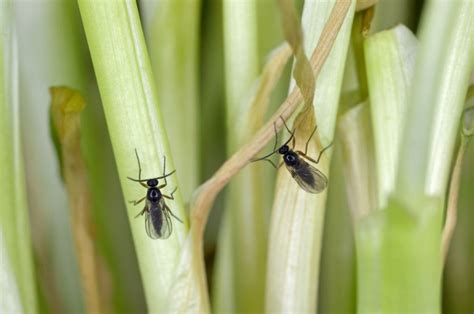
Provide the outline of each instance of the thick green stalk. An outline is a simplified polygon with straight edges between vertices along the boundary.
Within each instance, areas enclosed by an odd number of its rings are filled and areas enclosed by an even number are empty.
[[[181,170],[177,173],[184,198],[189,199],[198,182],[200,160],[199,143],[199,121],[198,72],[199,68],[198,57],[198,49],[200,32],[200,0],[158,0],[156,1],[144,1],[143,11],[151,11],[155,15],[145,29],[153,71],[156,80],[160,107],[172,146],[171,151],[175,157],[176,168]],[[150,8],[148,3],[152,4],[156,2],[156,9]]]
[[[440,0],[428,1],[421,25],[420,42],[414,74],[406,102],[405,126],[400,142],[400,152],[398,164],[398,176],[394,185],[394,193],[388,198],[386,208],[358,221],[356,227],[359,283],[358,287],[359,299],[358,309],[360,313],[375,312],[423,312],[440,313],[441,250],[440,245],[446,183],[451,163],[452,147],[458,125],[474,57],[472,43],[473,25],[472,21],[473,1],[460,1],[448,2]],[[378,88],[398,88],[397,95],[406,93],[404,84],[384,84]],[[402,63],[410,62],[408,55],[401,54]],[[404,68],[403,64],[395,61],[392,66]],[[377,80],[387,80],[390,76],[380,77]],[[382,130],[374,129],[375,135]],[[370,90],[371,94],[380,91]]]
[[[33,239],[36,249],[39,282],[47,309],[54,312],[82,312],[80,287],[70,231],[70,227],[64,184],[59,173],[59,165],[51,143],[48,107],[50,100],[48,88],[56,84],[66,85],[80,90],[88,104],[83,113],[81,124],[81,147],[87,166],[92,195],[93,217],[96,224],[97,245],[106,262],[106,267],[113,280],[107,284],[103,280],[117,311],[144,311],[145,305],[138,268],[124,203],[117,195],[121,193],[115,164],[109,161],[114,159],[98,91],[93,79],[93,71],[76,1],[66,0],[62,1],[34,2],[16,1],[16,20],[19,37],[20,70],[26,75],[21,75],[22,121],[28,121],[22,125],[25,154],[36,158],[26,158],[28,189],[33,225]],[[37,182],[49,182],[39,186]]]
[[[328,189],[327,212],[325,216],[322,252],[321,255],[320,280],[318,292],[318,308],[317,313],[354,313],[356,309],[356,267],[354,237],[351,217],[344,185],[345,181],[344,165],[341,151],[336,148],[334,154],[330,172],[331,174],[331,180]]]
[[[109,2],[81,0],[79,5],[100,91],[123,192],[126,200],[141,199],[146,191],[138,184],[127,180],[127,176],[138,177],[138,167],[134,152],[136,148],[142,161],[143,178],[159,176],[164,172],[164,160],[166,156],[166,173],[175,169],[172,157],[158,104],[158,99],[142,32],[136,4],[132,1]],[[142,209],[132,205],[128,206],[129,217],[143,281],[148,307],[151,312],[167,311],[170,287],[176,283],[175,270],[188,227],[180,190],[175,193],[175,200],[167,202],[174,214],[184,220],[183,225],[173,218],[173,232],[170,238],[165,240],[152,240],[146,235],[143,217],[133,218]],[[178,186],[176,176],[172,175],[167,180],[168,187],[163,188],[163,193],[170,194],[174,187]],[[178,300],[184,304],[197,303],[201,300],[182,298]],[[190,270],[189,280],[193,280],[194,271]]]
[[[339,118],[338,125],[338,137],[340,141],[342,150],[343,165],[348,205],[352,213],[352,218],[356,221],[360,218],[368,215],[377,209],[377,180],[374,168],[375,159],[372,128],[370,122],[370,111],[369,102],[366,101],[350,109]]]
[[[0,174],[0,195],[2,195],[0,202],[0,235],[1,257],[2,261],[0,266],[2,291],[6,298],[0,302],[0,310],[7,312],[24,311],[28,313],[36,313],[38,309],[31,240],[29,217],[23,165],[23,157],[20,138],[18,87],[18,59],[16,43],[14,36],[12,22],[12,4],[8,1],[1,1],[0,6],[0,146],[0,163],[2,167]]]
[[[470,0],[448,2],[440,0],[432,0],[427,3],[423,17],[419,36],[420,46],[415,69],[415,74],[408,98],[406,122],[402,139],[403,145],[400,154],[400,165],[396,187],[397,194],[407,204],[425,194],[437,196],[443,196],[446,190],[447,180],[450,169],[453,148],[460,117],[474,60],[473,39],[474,29],[472,17],[474,10],[474,3]]]
[[[301,311],[314,312],[317,307],[317,292],[322,231],[326,196],[326,191],[317,195],[308,193],[302,190],[291,177],[283,167],[279,172],[271,221],[266,286],[266,312],[288,312]],[[317,145],[310,145],[308,153],[314,155],[333,140],[334,131],[345,59],[349,42],[350,30],[354,13],[355,1],[353,1],[329,56],[317,80],[313,105],[315,110],[320,140]],[[302,24],[305,36],[304,41],[306,54],[311,55],[327,19],[336,1],[311,1],[304,4]],[[318,166],[319,170],[328,176],[330,153],[323,158]],[[308,138],[301,132],[297,137],[297,149],[304,149],[304,143]]]
[[[266,242],[266,230],[264,220],[264,198],[262,194],[265,186],[264,176],[260,173],[261,169],[249,167],[236,176],[230,185],[226,201],[226,210],[230,212],[231,222],[231,242],[232,252],[226,251],[233,256],[232,282],[234,282],[233,290],[235,311],[240,312],[262,312],[263,306]],[[232,0],[223,2],[224,47],[227,117],[227,153],[231,154],[247,141],[253,133],[260,125],[252,125],[251,115],[247,112],[253,108],[246,105],[252,93],[251,88],[259,73],[259,57],[257,23],[257,0],[245,1]],[[224,244],[229,244],[223,237]]]
[[[366,64],[369,90],[376,162],[377,166],[376,170],[378,181],[378,199],[375,204],[367,204],[364,215],[355,216],[355,222],[358,268],[358,311],[362,313],[371,312],[403,312],[419,310],[423,308],[436,311],[436,305],[434,296],[437,279],[436,275],[437,259],[431,260],[439,248],[439,232],[435,231],[439,221],[429,218],[429,223],[419,224],[411,220],[405,209],[399,203],[388,197],[394,189],[397,166],[398,145],[400,145],[400,129],[403,124],[408,89],[411,81],[414,53],[417,44],[412,35],[406,28],[400,26],[392,30],[381,32],[368,38],[365,43]],[[406,298],[417,291],[420,291],[417,303]],[[423,280],[422,274],[432,274],[431,281]],[[408,287],[402,288],[408,280],[417,280]],[[426,265],[424,272],[420,271],[420,265]],[[419,204],[426,208],[433,203]],[[423,248],[417,248],[418,243],[424,243]],[[376,209],[385,209],[381,212],[373,211]],[[395,276],[391,273],[402,272]],[[396,254],[392,247],[397,247]],[[410,257],[416,255],[416,260]],[[432,284],[430,288],[425,285]]]
[[[370,92],[370,110],[372,124],[374,131],[374,142],[377,169],[376,170],[378,186],[378,207],[383,208],[387,203],[387,198],[394,188],[397,170],[400,143],[406,110],[408,89],[412,79],[416,54],[417,42],[413,34],[404,26],[400,25],[393,29],[380,32],[369,37],[365,42],[365,54],[368,84]]]

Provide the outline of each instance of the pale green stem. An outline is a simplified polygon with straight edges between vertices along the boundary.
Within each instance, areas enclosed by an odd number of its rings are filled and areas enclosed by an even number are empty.
[[[200,0],[159,0],[155,1],[144,1],[143,11],[151,11],[155,15],[145,29],[153,71],[156,80],[160,107],[169,138],[176,166],[180,170],[177,174],[184,198],[189,199],[198,182],[200,160],[199,143],[199,126],[200,116],[198,92],[198,54],[200,30]],[[150,4],[155,4],[156,8],[150,7]]]
[[[370,110],[372,124],[374,131],[374,143],[376,158],[376,170],[378,186],[378,207],[383,208],[387,203],[387,198],[394,188],[397,170],[401,133],[403,129],[408,89],[411,83],[416,55],[417,41],[413,34],[404,26],[400,25],[393,29],[377,33],[369,37],[365,42],[365,54],[368,84],[370,92]]]
[[[137,183],[127,180],[127,176],[138,177],[138,167],[134,152],[136,148],[142,163],[142,178],[160,176],[163,172],[164,157],[166,157],[166,172],[175,169],[158,103],[157,95],[136,5],[133,1],[112,2],[81,0],[79,4],[102,100],[125,200],[141,199],[147,192]],[[183,225],[173,218],[173,232],[170,238],[164,240],[153,240],[146,235],[144,224],[144,217],[134,218],[143,207],[128,206],[128,213],[137,253],[148,306],[150,312],[159,312],[166,311],[171,285],[176,284],[175,271],[181,249],[185,239],[188,225],[179,188],[174,196],[175,200],[167,202],[174,214],[184,221]],[[170,194],[174,187],[178,186],[176,176],[167,177],[168,186],[162,189],[163,193]],[[182,298],[178,300],[184,304],[200,301],[194,299]],[[193,280],[193,269],[189,280]]]
[[[374,170],[374,161],[375,159],[372,128],[370,122],[370,111],[369,102],[366,101],[350,109],[339,118],[338,125],[338,137],[341,144],[342,152],[344,175],[348,201],[348,206],[351,210],[353,219],[356,220],[368,215],[377,209],[377,182],[376,173]]]
[[[398,178],[396,184],[396,191],[399,198],[408,204],[418,199],[422,195],[444,196],[450,167],[456,133],[474,60],[474,50],[473,46],[474,28],[473,24],[474,2],[469,0],[447,2],[442,0],[431,0],[426,3],[420,31],[420,44],[413,82],[408,98],[406,121],[403,135]]]
[[[353,225],[350,213],[349,203],[344,185],[346,179],[343,158],[340,148],[336,146],[330,171],[331,175],[331,181],[328,188],[327,212],[324,223],[323,245],[321,256],[320,279],[318,293],[318,306],[317,313],[327,314],[334,313],[354,313],[356,309],[356,266]]]
[[[457,130],[474,56],[472,49],[472,19],[473,1],[428,1],[421,25],[420,41],[414,75],[407,98],[404,133],[399,141],[401,146],[398,164],[398,176],[394,186],[395,190],[382,210],[358,221],[356,225],[356,237],[358,260],[358,311],[362,313],[373,312],[396,313],[417,313],[422,312],[439,313],[441,309],[441,233],[446,185],[444,177],[450,168],[453,142],[455,135],[451,129]],[[391,84],[376,84],[381,88],[398,88],[390,95],[403,95],[408,86],[396,82]],[[411,63],[409,55],[400,53],[402,69],[407,67],[402,63]],[[382,125],[375,123],[374,133],[378,134]],[[437,118],[439,112],[443,112],[443,119]],[[385,78],[378,76],[378,80],[390,79],[390,75]],[[379,93],[374,86],[370,93]],[[432,147],[439,147],[438,155]],[[436,172],[432,165],[437,165]]]
[[[266,312],[293,312],[297,311],[314,312],[317,307],[317,292],[322,231],[326,196],[326,191],[317,195],[308,193],[302,190],[290,176],[286,170],[282,168],[279,173],[272,215],[268,255],[266,290]],[[327,60],[323,67],[316,84],[314,104],[318,128],[318,134],[321,140],[318,144],[318,151],[333,140],[339,97],[350,34],[350,30],[354,13],[355,2],[354,0]],[[305,3],[302,20],[305,37],[305,50],[307,55],[311,54],[328,17],[336,1],[311,1]],[[330,152],[318,165],[319,170],[328,176]],[[297,149],[302,149],[306,139],[301,134],[297,141]],[[316,155],[316,145],[310,145],[309,155]],[[303,143],[298,141],[302,138]]]
[[[18,55],[17,44],[12,21],[12,3],[4,0],[0,5],[0,148],[0,163],[2,167],[0,174],[0,194],[2,195],[0,203],[0,241],[2,262],[0,267],[2,291],[5,295],[5,300],[0,301],[0,309],[8,313],[17,310],[29,313],[36,313],[38,309],[33,256],[32,251],[30,227],[23,164],[23,157],[20,138],[18,86]]]
[[[226,210],[230,212],[231,232],[231,242],[225,241],[226,237],[221,238],[223,242],[219,246],[231,244],[232,252],[224,249],[223,254],[227,253],[233,256],[231,281],[234,283],[232,288],[234,296],[234,301],[226,304],[235,304],[233,311],[242,312],[254,311],[261,312],[263,307],[266,241],[266,230],[264,220],[264,198],[262,194],[265,186],[264,179],[259,168],[247,168],[235,177],[229,188],[226,201]],[[247,105],[252,92],[251,88],[259,73],[259,57],[257,23],[257,0],[231,0],[223,2],[225,78],[226,85],[227,147],[228,154],[232,153],[245,143],[259,126],[252,125],[251,115],[247,112],[252,108]],[[226,258],[221,261],[225,262]]]

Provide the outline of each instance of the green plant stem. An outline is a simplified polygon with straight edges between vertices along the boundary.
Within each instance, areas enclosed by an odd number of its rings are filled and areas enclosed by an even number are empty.
[[[421,25],[420,42],[413,80],[408,93],[406,114],[398,164],[398,173],[393,192],[387,201],[387,206],[380,211],[358,221],[356,228],[356,240],[358,260],[358,311],[362,313],[372,312],[397,313],[440,313],[442,259],[441,254],[441,234],[446,186],[445,178],[451,166],[452,149],[463,103],[474,56],[472,44],[473,25],[472,21],[473,1],[460,1],[448,2],[440,0],[432,0],[427,3]]]
[[[318,292],[318,308],[317,313],[354,313],[356,309],[356,265],[353,226],[350,213],[349,204],[344,186],[345,176],[344,162],[341,151],[336,145],[330,172],[331,174],[331,180],[329,184],[328,191],[327,211],[325,216],[322,253],[321,254],[320,280]]]
[[[17,310],[29,313],[36,313],[38,309],[30,229],[23,164],[23,158],[20,138],[18,84],[18,60],[16,44],[14,37],[12,22],[12,5],[10,1],[1,1],[0,6],[0,139],[0,163],[2,167],[0,174],[0,219],[1,275],[2,294],[5,294],[5,301],[0,302],[0,310],[7,312]]]
[[[198,182],[200,160],[199,143],[199,125],[200,117],[198,87],[199,54],[198,49],[200,33],[200,0],[158,0],[154,9],[147,6],[148,1],[144,1],[144,11],[150,11],[155,14],[148,27],[145,27],[153,71],[156,80],[160,107],[169,138],[176,166],[180,170],[177,174],[184,199],[189,199]]]
[[[422,20],[419,38],[420,46],[413,81],[408,98],[407,112],[400,156],[400,165],[396,186],[397,195],[407,204],[425,194],[439,196],[443,196],[446,190],[447,182],[458,124],[464,102],[470,75],[474,60],[473,34],[474,30],[472,16],[474,3],[470,1],[460,1],[448,2],[440,0],[431,0],[427,4]]]
[[[317,195],[307,193],[300,189],[285,169],[280,169],[278,176],[271,222],[270,232],[266,287],[266,312],[292,312],[297,311],[314,312],[317,307],[317,290],[319,275],[319,260],[321,248],[322,227],[326,197],[326,191]],[[349,43],[350,29],[354,13],[355,1],[343,4],[350,6],[332,50],[317,79],[313,105],[315,110],[320,140],[317,145],[311,145],[308,153],[313,154],[333,140],[334,131],[345,60]],[[340,6],[342,1],[330,1],[318,2],[305,2],[302,22],[305,33],[304,44],[306,53],[310,54],[316,45],[326,20],[335,4]],[[319,170],[328,176],[330,155],[329,152],[318,165]],[[297,137],[297,149],[301,149],[307,139],[302,132]]]
[[[266,231],[264,220],[264,178],[257,168],[247,168],[235,177],[229,188],[226,201],[226,210],[230,212],[231,232],[231,243],[226,241],[225,232],[222,244],[231,244],[232,252],[223,250],[233,256],[232,269],[232,277],[233,287],[226,287],[233,291],[235,312],[262,312],[263,305],[266,241]],[[246,142],[263,121],[258,121],[259,125],[253,125],[252,115],[247,112],[253,108],[245,104],[252,92],[251,88],[259,73],[259,57],[257,23],[257,1],[223,1],[224,46],[226,94],[227,134],[227,153],[231,154]]]
[[[157,96],[136,5],[133,1],[108,2],[81,0],[79,5],[100,91],[123,192],[126,200],[140,199],[146,191],[138,184],[127,180],[127,176],[138,177],[138,167],[134,152],[136,148],[141,159],[144,178],[163,174],[163,159],[165,155],[167,172],[175,169],[158,104]],[[171,286],[176,283],[175,270],[188,226],[180,191],[178,188],[174,201],[168,201],[169,206],[176,216],[180,217],[184,223],[173,220],[173,232],[170,238],[165,241],[149,239],[145,231],[143,217],[136,219],[132,218],[142,209],[131,205],[128,206],[129,217],[146,295],[149,311],[154,312],[166,311]],[[163,189],[163,193],[169,194],[178,184],[175,176],[169,176],[168,186]],[[200,301],[182,298],[178,301],[186,304]],[[194,273],[191,269],[189,278],[193,279]]]
[[[387,203],[387,198],[394,188],[396,177],[400,144],[407,104],[407,96],[413,75],[417,45],[417,41],[411,31],[401,24],[392,29],[374,34],[366,39],[364,45],[368,84],[370,91],[370,110],[372,126],[374,130],[374,143],[377,169],[376,173],[378,185],[378,207],[383,208]]]
[[[350,109],[339,118],[338,125],[338,136],[342,151],[343,165],[348,202],[348,206],[352,213],[352,218],[356,221],[362,217],[366,216],[377,209],[377,185],[376,174],[373,170],[374,161],[375,159],[372,128],[370,122],[370,111],[369,102],[366,101]]]

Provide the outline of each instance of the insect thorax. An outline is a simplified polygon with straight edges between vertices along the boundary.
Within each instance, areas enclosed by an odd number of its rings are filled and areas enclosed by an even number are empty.
[[[289,166],[293,166],[297,165],[299,161],[299,157],[298,156],[295,152],[292,151],[288,151],[283,157],[285,164]]]
[[[149,188],[147,192],[147,199],[152,202],[156,202],[159,201],[162,196],[162,195],[159,189],[157,188]]]

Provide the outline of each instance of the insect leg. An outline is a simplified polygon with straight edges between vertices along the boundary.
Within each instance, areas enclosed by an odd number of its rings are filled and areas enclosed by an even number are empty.
[[[146,196],[142,198],[139,200],[135,200],[127,202],[130,203],[134,205],[134,206],[140,203],[147,198],[146,197]]]
[[[276,170],[277,168],[277,167],[273,161],[269,159],[266,158],[262,159],[262,160],[269,162]]]
[[[304,151],[305,156],[307,154],[308,146],[310,142],[311,139],[315,133],[316,129],[317,131],[317,127],[316,125],[312,132],[306,143],[305,148],[305,153]]]
[[[324,148],[323,149],[319,154],[317,159],[315,160],[312,158],[308,156],[304,153],[300,151],[296,151],[296,153],[297,153],[301,156],[309,161],[314,162],[312,163],[318,164],[322,155],[327,149],[331,147],[333,143],[331,143]]]
[[[173,196],[177,189],[177,187],[175,187],[175,189],[171,192],[170,196],[163,194],[161,195],[164,197],[171,200],[174,200],[174,196]]]
[[[165,204],[164,209],[176,219],[180,222],[183,223],[183,221],[175,215],[174,214],[168,206],[168,205]]]
[[[146,213],[147,211],[148,213],[148,209],[146,205],[145,205],[142,211],[141,211],[134,217],[136,218]]]
[[[316,161],[316,163],[319,163],[321,157],[324,152],[333,145],[333,142],[332,142],[329,144],[320,151],[322,152],[320,152]]]

